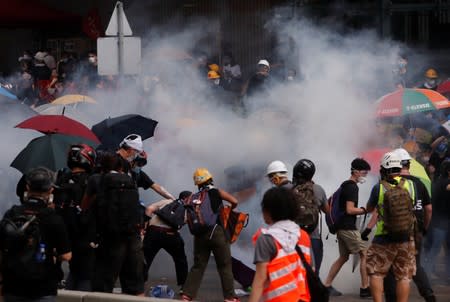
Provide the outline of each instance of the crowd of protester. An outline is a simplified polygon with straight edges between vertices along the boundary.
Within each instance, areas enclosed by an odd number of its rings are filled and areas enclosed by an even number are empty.
[[[182,191],[177,199],[140,169],[146,164],[146,156],[140,135],[131,134],[124,138],[115,152],[98,153],[88,145],[74,145],[69,152],[67,164],[69,171],[59,172],[57,179],[53,179],[52,172],[45,168],[37,168],[23,176],[16,189],[23,205],[8,211],[5,217],[32,212],[42,220],[48,214],[51,227],[45,227],[42,236],[48,245],[42,249],[51,271],[43,281],[33,280],[9,270],[3,270],[5,301],[17,301],[19,296],[28,299],[56,295],[56,284],[61,280],[60,261],[70,261],[70,271],[66,284],[67,289],[91,291],[112,292],[118,277],[124,294],[144,295],[144,282],[155,256],[161,248],[166,250],[174,260],[180,297],[185,302],[196,298],[211,251],[215,258],[222,283],[224,302],[239,301],[234,291],[230,244],[217,215],[224,199],[234,207],[240,203],[233,195],[214,186],[212,175],[204,168],[197,169],[192,177],[199,192]],[[382,301],[383,280],[395,279],[383,286],[387,301],[408,301],[410,279],[414,279],[422,296],[429,302],[436,301],[432,286],[438,278],[450,283],[450,274],[443,278],[438,265],[440,249],[444,246],[448,254],[450,238],[450,194],[450,130],[444,127],[450,115],[449,109],[375,121],[376,134],[368,144],[369,148],[384,148],[390,150],[377,160],[378,167],[371,167],[365,159],[357,158],[350,164],[350,177],[340,185],[339,203],[345,217],[336,232],[340,255],[330,268],[324,283],[330,295],[343,295],[331,284],[352,253],[360,256],[361,285],[359,294],[361,298],[373,297],[375,302]],[[324,252],[322,239],[317,224],[309,230],[299,218],[294,189],[307,184],[320,212],[331,213],[323,187],[314,183],[315,165],[311,160],[301,159],[294,167],[292,181],[287,178],[288,169],[282,161],[273,161],[267,168],[267,176],[275,187],[266,192],[261,203],[262,215],[269,228],[263,228],[254,236],[256,268],[249,301],[311,301],[313,294],[306,280],[308,263],[319,273]],[[32,54],[26,51],[19,59],[21,70],[13,80],[13,92],[24,102],[32,106],[50,102],[62,95],[70,93],[82,94],[95,89],[116,89],[115,77],[100,77],[97,72],[97,55],[91,51],[84,60],[78,60],[73,54],[65,53],[57,61],[48,50]],[[235,109],[242,107],[242,97],[270,90],[273,81],[293,81],[297,75],[296,69],[288,69],[271,77],[271,65],[267,59],[258,60],[255,71],[246,81],[242,77],[241,68],[230,53],[223,55],[221,65],[209,62],[207,55],[200,55],[195,62],[199,72],[215,95]],[[206,232],[194,234],[194,264],[188,272],[183,239],[176,228],[157,218],[155,213],[176,199],[186,206],[199,200],[209,204],[209,214],[216,220]],[[420,212],[421,225],[408,236],[393,240],[382,223],[380,204],[389,186],[403,185],[414,202],[413,211]],[[417,87],[436,90],[439,83],[438,73],[433,68],[425,71],[423,85],[411,85],[407,76],[407,60],[404,56],[399,59],[393,87],[402,88]],[[431,190],[423,189],[419,183],[407,182],[410,164],[414,160],[422,165],[431,181]],[[358,185],[364,183],[370,169],[380,170],[380,181],[373,188],[368,202],[360,201]],[[138,187],[151,188],[165,199],[144,209],[139,205]],[[114,211],[105,201],[122,198],[122,193],[135,207]],[[356,216],[373,212],[372,219],[362,233],[356,226]],[[1,232],[0,243],[7,261],[11,255],[6,232]],[[129,213],[120,230],[113,229],[122,222],[107,219],[125,213]],[[368,236],[376,225],[375,236],[369,248]],[[58,217],[47,213],[47,208],[54,208]],[[445,255],[446,267],[450,269],[450,255]],[[120,183],[120,190],[115,188],[111,178]],[[147,222],[140,221],[145,211]],[[24,294],[22,286],[31,289]],[[287,270],[290,274],[279,277]]]

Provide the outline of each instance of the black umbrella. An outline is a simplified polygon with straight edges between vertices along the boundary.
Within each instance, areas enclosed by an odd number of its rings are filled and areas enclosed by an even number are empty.
[[[113,118],[108,118],[99,123],[92,126],[92,130],[102,143],[101,149],[116,149],[125,137],[130,134],[137,134],[141,136],[143,140],[152,137],[158,122],[152,119],[136,114],[129,114]]]
[[[83,143],[87,144],[95,148],[99,144],[82,137],[59,134],[49,134],[31,140],[28,144],[16,157],[10,165],[23,173],[25,173],[31,169],[40,166],[44,166],[51,170],[56,171],[67,166],[67,153],[71,145]]]

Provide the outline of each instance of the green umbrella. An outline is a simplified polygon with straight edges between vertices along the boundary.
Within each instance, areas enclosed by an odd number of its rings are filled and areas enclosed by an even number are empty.
[[[44,166],[51,170],[56,171],[67,166],[67,154],[71,145],[83,143],[91,146],[95,148],[99,144],[82,137],[59,134],[48,134],[31,140],[28,144],[16,157],[10,165],[23,173],[25,173],[31,169],[40,166]]]

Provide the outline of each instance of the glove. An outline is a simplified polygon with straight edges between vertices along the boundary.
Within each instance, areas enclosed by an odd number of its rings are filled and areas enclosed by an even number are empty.
[[[369,228],[365,228],[365,229],[361,234],[361,236],[362,240],[367,241],[369,240],[368,236],[371,232],[371,229]]]

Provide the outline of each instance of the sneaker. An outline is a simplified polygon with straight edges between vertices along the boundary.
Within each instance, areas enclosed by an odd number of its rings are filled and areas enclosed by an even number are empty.
[[[331,297],[332,296],[340,296],[343,294],[334,288],[335,287],[330,286],[328,287],[326,287]]]
[[[184,294],[183,288],[181,285],[178,292],[178,296],[179,294],[180,296]]]
[[[371,297],[371,292],[369,287],[365,288],[360,288],[360,297],[363,298],[367,298]]]
[[[232,297],[234,298],[228,298],[223,301],[225,302],[240,302],[240,299],[236,297]]]
[[[181,299],[181,301],[192,301],[192,298],[184,294],[182,294]]]

